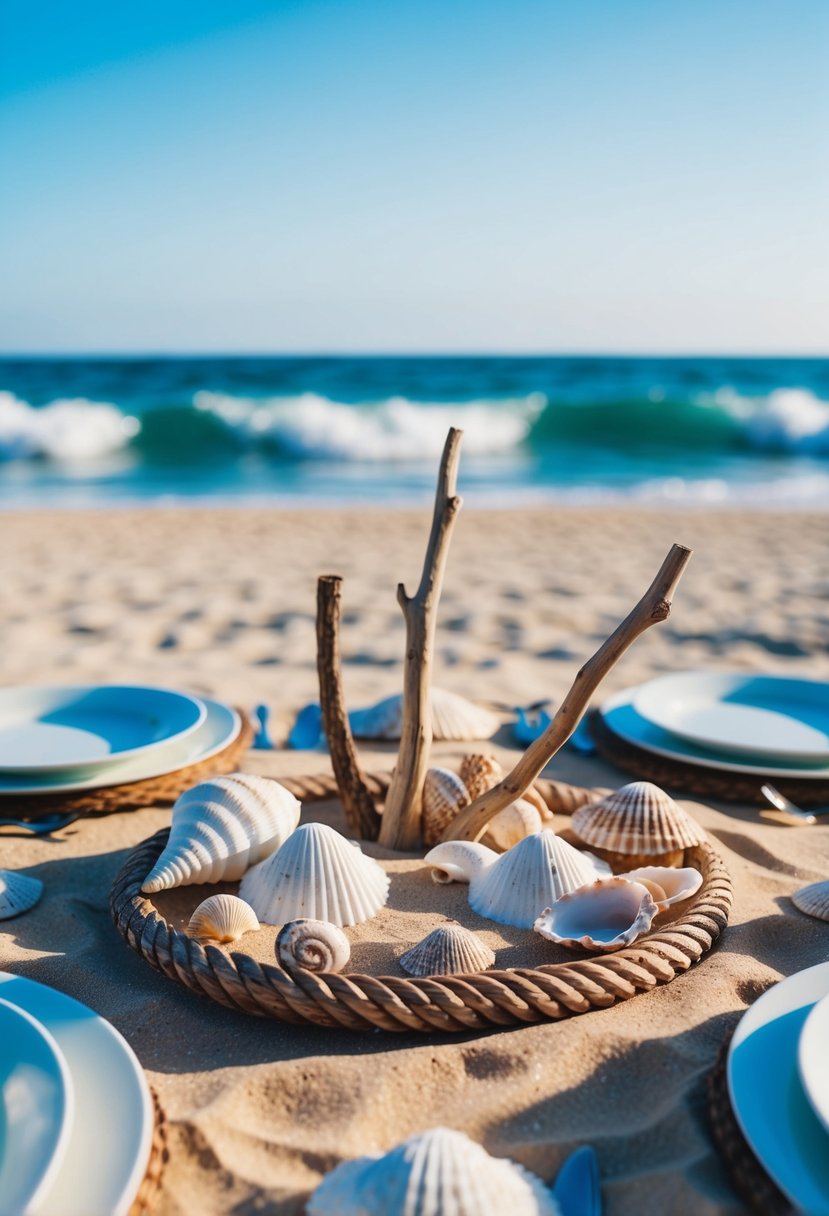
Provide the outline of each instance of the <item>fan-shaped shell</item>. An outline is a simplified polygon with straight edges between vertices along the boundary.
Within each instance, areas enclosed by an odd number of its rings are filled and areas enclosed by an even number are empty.
[[[800,889],[792,894],[791,898],[796,907],[802,912],[814,918],[829,921],[829,880],[822,880]]]
[[[428,847],[436,843],[455,816],[471,801],[466,785],[460,777],[450,770],[443,768],[432,768],[427,771],[424,784],[422,805],[421,832],[424,845]]]
[[[505,852],[525,837],[540,832],[545,824],[537,808],[527,800],[522,798],[513,803],[491,819],[487,825],[487,829],[481,838],[481,843],[499,852]]]
[[[240,896],[251,904],[261,921],[270,924],[281,924],[301,918],[319,919],[341,926],[359,923],[372,917],[386,902],[390,880],[379,864],[363,854],[360,847],[323,823],[309,823],[298,827],[278,850],[246,874],[240,886]]]
[[[549,940],[566,947],[581,947],[592,952],[613,952],[630,944],[649,929],[659,909],[645,886],[617,876],[598,880],[563,896],[550,907],[545,908],[533,925],[535,931]]]
[[[676,868],[672,867],[649,866],[638,868],[620,875],[630,881],[642,883],[648,888],[656,902],[660,912],[677,903],[689,898],[697,892],[702,884],[702,874],[693,867]]]
[[[590,858],[579,852],[548,828],[537,834],[526,837],[472,877],[470,883],[469,906],[479,914],[495,921],[523,928],[531,928],[542,910],[552,904],[566,893],[595,880],[598,873]]]
[[[296,827],[300,814],[300,803],[289,791],[274,780],[238,773],[201,782],[181,795],[173,807],[170,836],[164,850],[143,885],[142,890],[149,893],[184,885],[238,880],[248,868],[277,849]]]
[[[432,687],[431,692],[432,726],[433,739],[437,741],[461,741],[491,737],[500,728],[500,719],[494,713],[456,694]],[[366,708],[349,713],[350,728],[356,738],[398,740],[401,734],[403,713],[403,697],[399,693]]]
[[[0,870],[0,920],[10,919],[31,909],[38,903],[42,896],[44,885],[41,880],[14,871]]]
[[[655,858],[668,859],[665,864],[681,864],[684,850],[701,842],[705,838],[702,829],[672,798],[651,782],[633,782],[597,801],[575,810],[571,822],[574,833],[618,868],[633,868],[641,857],[644,865]]]
[[[504,776],[503,768],[495,756],[486,754],[469,754],[464,757],[459,768],[460,777],[467,789],[472,802],[497,784]]]
[[[550,1191],[536,1176],[509,1160],[491,1157],[485,1150],[462,1133],[444,1128],[435,1128],[414,1136],[381,1157],[365,1157],[342,1163],[324,1178],[307,1204],[307,1216],[506,1216],[561,1216],[560,1209]]]
[[[495,954],[476,934],[457,923],[450,922],[435,929],[399,958],[400,966],[409,974],[416,976],[470,974],[485,970],[495,963]]]
[[[286,923],[278,933],[275,949],[277,961],[287,971],[298,969],[314,972],[340,972],[350,959],[350,943],[340,928],[329,922],[308,918],[301,918]]]
[[[188,933],[200,941],[207,941],[225,944],[236,941],[246,933],[258,930],[260,926],[254,910],[243,900],[231,894],[219,894],[208,898],[198,905],[191,917],[188,926]]]

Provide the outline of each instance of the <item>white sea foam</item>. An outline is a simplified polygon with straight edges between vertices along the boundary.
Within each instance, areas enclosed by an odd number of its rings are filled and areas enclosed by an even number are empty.
[[[140,431],[140,423],[136,418],[124,415],[114,404],[92,402],[83,398],[56,400],[43,407],[35,408],[8,392],[0,391],[0,460],[6,460],[42,457],[61,463],[74,463],[100,459],[124,447]]]
[[[202,391],[194,395],[195,408],[212,413],[239,437],[255,441],[270,439],[285,451],[302,458],[372,462],[431,461],[439,458],[450,426],[458,426],[464,429],[464,453],[469,456],[492,456],[512,450],[527,438],[533,422],[547,402],[541,393],[517,400],[430,404],[395,396],[375,404],[355,406],[338,402],[314,393],[260,400]]]
[[[829,455],[829,403],[808,390],[800,388],[780,388],[761,398],[753,398],[742,396],[725,387],[714,394],[714,401],[739,420],[749,443],[760,450],[788,452],[806,455]]]

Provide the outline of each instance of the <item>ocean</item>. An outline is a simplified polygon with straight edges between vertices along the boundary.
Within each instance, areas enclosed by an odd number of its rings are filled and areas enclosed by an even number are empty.
[[[508,505],[543,501],[829,507],[829,359],[558,357],[183,357],[0,358],[0,505],[85,505],[123,501],[232,501],[402,503],[425,501],[433,494],[439,454],[449,425],[464,429],[459,488],[471,505]]]

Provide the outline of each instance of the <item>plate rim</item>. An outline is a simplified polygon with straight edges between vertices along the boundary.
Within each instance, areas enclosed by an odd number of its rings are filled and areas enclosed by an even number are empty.
[[[57,1115],[58,1128],[47,1164],[39,1173],[34,1183],[29,1185],[22,1196],[23,1204],[21,1211],[25,1216],[33,1210],[52,1184],[61,1167],[68,1146],[74,1118],[74,1089],[72,1077],[64,1056],[52,1033],[30,1013],[7,999],[0,994],[0,1017],[9,1013],[14,1019],[25,1022],[31,1031],[46,1046],[49,1056],[56,1066],[58,1083],[57,1089],[60,1099],[60,1108]]]
[[[12,767],[0,763],[0,775],[20,774],[45,775],[49,773],[69,773],[93,770],[103,771],[167,746],[180,743],[200,728],[206,720],[206,710],[203,699],[193,694],[159,685],[145,684],[104,683],[100,684],[26,684],[0,687],[0,701],[7,698],[12,699],[15,695],[60,693],[69,695],[96,692],[135,692],[156,694],[188,704],[195,710],[195,719],[186,726],[160,739],[115,752],[96,759],[54,764],[16,766]]]
[[[817,1002],[808,1016],[801,1032],[797,1057],[800,1080],[811,1107],[829,1135],[829,1098],[814,1086],[814,1079],[809,1076],[808,1058],[812,1050],[811,1043],[817,1032],[814,1028],[829,1017],[829,988],[826,996]],[[825,1056],[825,1051],[820,1054]]]
[[[825,699],[829,699],[829,685],[824,681],[796,676],[787,676],[777,673],[742,671],[710,671],[686,670],[664,673],[646,681],[638,687],[634,707],[639,715],[665,732],[706,750],[725,755],[739,755],[758,758],[765,756],[781,762],[789,761],[816,764],[822,761],[829,766],[829,733],[816,729],[815,733],[823,734],[826,740],[825,746],[817,750],[778,748],[769,751],[759,746],[712,743],[710,737],[668,722],[670,718],[665,718],[643,706],[649,692],[656,693],[659,685],[685,681],[690,684],[696,681],[701,685],[754,680],[762,680],[781,685],[801,685],[813,690],[817,700],[822,690]],[[722,704],[722,699],[712,693],[711,706]]]

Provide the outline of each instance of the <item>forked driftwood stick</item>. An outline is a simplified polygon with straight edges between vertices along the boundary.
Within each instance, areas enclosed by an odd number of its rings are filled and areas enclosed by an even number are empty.
[[[606,674],[635,640],[649,627],[668,618],[671,607],[671,597],[692,553],[690,549],[674,544],[646,593],[626,618],[579,671],[571,687],[544,733],[532,743],[510,773],[499,783],[452,819],[443,839],[475,840],[480,836],[489,821],[499,812],[521,797],[571,735],[585,711],[594,692]]]
[[[406,623],[406,650],[401,738],[398,758],[382,817],[379,841],[388,848],[410,850],[416,846],[419,838],[422,796],[432,738],[432,720],[430,700],[431,676],[437,609],[452,529],[463,500],[455,493],[462,431],[451,427],[448,433],[441,461],[431,529],[420,583],[414,595],[409,597],[402,583],[398,585],[397,596]]]
[[[377,839],[380,817],[361,773],[347,715],[342,684],[339,645],[339,628],[342,578],[334,575],[325,575],[318,578],[317,605],[317,660],[323,725],[328,743],[333,768],[349,828],[364,839]]]

